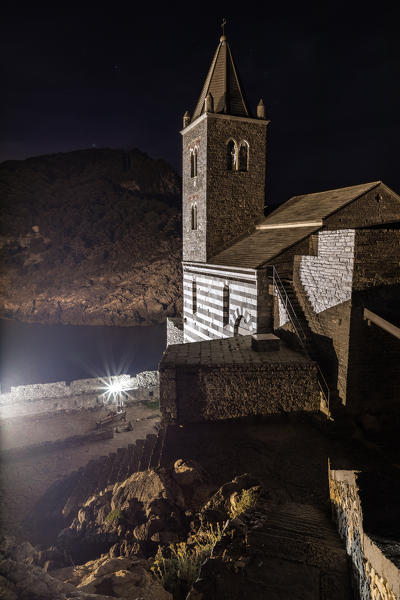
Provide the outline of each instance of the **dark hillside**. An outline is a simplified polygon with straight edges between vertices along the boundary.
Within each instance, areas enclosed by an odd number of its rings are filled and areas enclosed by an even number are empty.
[[[162,160],[154,160],[138,150],[91,149],[63,154],[36,157],[22,161],[8,161],[0,165],[0,196],[3,204],[0,222],[0,251],[2,267],[0,312],[3,316],[24,321],[46,323],[135,325],[159,322],[180,310],[181,294],[180,254],[181,250],[180,179],[170,166]]]

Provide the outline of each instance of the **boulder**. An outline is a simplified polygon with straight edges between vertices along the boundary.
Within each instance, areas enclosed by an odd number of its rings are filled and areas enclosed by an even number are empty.
[[[104,554],[98,559],[79,566],[74,567],[68,570],[60,570],[56,575],[69,584],[73,583],[79,591],[92,594],[107,594],[113,597],[130,599],[141,598],[141,600],[172,600],[172,595],[165,590],[149,569],[149,564],[145,559],[117,557],[111,558]]]
[[[223,485],[210,499],[203,507],[199,515],[202,524],[223,522],[230,518],[231,511],[238,498],[239,493],[245,490],[252,488],[260,489],[258,480],[248,474],[242,474],[229,483]]]
[[[185,502],[181,489],[171,475],[166,470],[160,469],[156,471],[135,472],[124,481],[90,497],[80,508],[76,517],[68,528],[61,531],[57,539],[57,544],[60,549],[70,554],[74,562],[82,563],[95,558],[113,548],[114,556],[118,551],[125,556],[143,552],[147,557],[156,551],[155,541],[158,533],[173,532],[184,539],[186,532],[186,518],[184,512]],[[161,535],[160,539],[169,537]]]
[[[196,484],[204,481],[205,476],[201,468],[195,461],[178,459],[174,464],[173,473],[173,477],[176,482],[181,486],[192,486]]]

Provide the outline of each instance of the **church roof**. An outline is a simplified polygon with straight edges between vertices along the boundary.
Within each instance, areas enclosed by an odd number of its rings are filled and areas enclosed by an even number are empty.
[[[273,211],[260,225],[270,225],[282,223],[294,223],[300,221],[306,221],[324,219],[358,197],[369,191],[381,183],[380,181],[377,181],[368,183],[310,194],[307,194],[293,197]]]
[[[268,262],[289,247],[300,241],[312,233],[320,228],[320,226],[312,226],[308,227],[278,228],[274,229],[258,230],[229,247],[213,257],[208,261],[212,264],[246,268],[257,268]]]
[[[214,112],[228,114],[236,116],[250,116],[242,91],[236,68],[233,60],[230,48],[225,36],[223,35],[217,48],[196,107],[192,117],[192,122],[204,112],[205,99],[209,93],[213,96]]]
[[[284,251],[319,229],[323,226],[323,219],[327,217],[380,184],[379,181],[369,183],[311,194],[297,196],[293,197],[280,206],[256,226],[256,231],[214,256],[209,262],[213,264],[249,268],[257,268],[267,263]]]

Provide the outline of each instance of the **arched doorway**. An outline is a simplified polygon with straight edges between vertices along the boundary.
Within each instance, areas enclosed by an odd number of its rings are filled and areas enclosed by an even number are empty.
[[[239,315],[236,320],[234,326],[234,336],[243,335],[249,335],[250,333],[249,329],[246,323],[245,322],[243,315]]]

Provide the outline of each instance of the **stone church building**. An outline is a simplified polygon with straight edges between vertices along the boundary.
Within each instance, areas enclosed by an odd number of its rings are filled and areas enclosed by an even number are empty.
[[[328,403],[356,411],[373,410],[384,401],[389,409],[395,405],[400,387],[399,351],[400,347],[400,196],[379,181],[293,197],[265,217],[268,119],[261,99],[254,115],[250,111],[226,37],[222,35],[193,114],[185,113],[182,133],[183,147],[183,345],[170,345],[160,365],[161,392],[172,416],[171,402],[187,389],[204,389],[195,402],[206,405],[210,394],[211,368],[218,368],[220,381],[226,365],[237,365],[226,380],[238,379],[236,369],[253,369],[256,362],[265,370],[250,377],[260,388],[268,386],[268,398],[276,380],[275,368],[288,373],[288,357],[291,351],[290,365],[297,364],[298,370],[293,376],[299,382],[299,373],[314,365],[319,391]],[[238,398],[244,386],[251,386],[246,375],[238,387]],[[285,389],[295,389],[291,379]],[[278,336],[279,351],[272,333]]]

